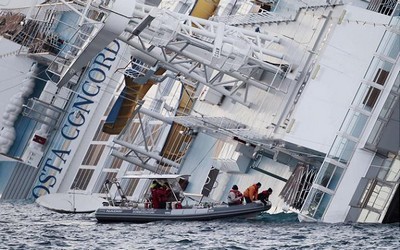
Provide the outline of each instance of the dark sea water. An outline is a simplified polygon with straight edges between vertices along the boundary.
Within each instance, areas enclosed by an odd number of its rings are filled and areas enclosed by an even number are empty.
[[[0,249],[162,249],[322,249],[400,249],[400,231],[399,224],[382,225],[378,224],[335,224],[313,223],[299,223],[295,214],[265,214],[256,218],[248,219],[238,219],[218,220],[206,222],[173,222],[169,221],[141,224],[120,223],[104,224],[98,223],[92,214],[59,214],[40,207],[34,203],[20,202],[0,202]]]

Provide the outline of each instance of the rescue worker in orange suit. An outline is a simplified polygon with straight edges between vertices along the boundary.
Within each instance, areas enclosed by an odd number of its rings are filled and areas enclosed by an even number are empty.
[[[231,190],[230,191],[228,195],[228,205],[241,205],[243,201],[243,197],[242,193],[238,190],[238,186],[237,185],[233,185]]]
[[[265,204],[267,203],[268,200],[269,202],[269,197],[272,193],[274,191],[270,188],[267,189],[269,190],[265,190],[258,194],[258,200],[259,200]]]
[[[261,186],[261,183],[259,182],[250,186],[245,190],[243,194],[246,201],[246,203],[251,203],[256,200],[257,200],[258,196],[258,191]]]

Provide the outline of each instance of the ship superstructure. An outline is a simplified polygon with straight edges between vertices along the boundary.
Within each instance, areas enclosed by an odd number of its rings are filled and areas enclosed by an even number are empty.
[[[264,183],[262,189],[273,188],[271,213],[289,210],[299,213],[300,220],[332,222],[391,222],[399,220],[398,210],[400,165],[399,156],[399,39],[399,2],[393,1],[326,1],[127,1],[60,1],[40,1],[29,7],[2,9],[2,33],[4,41],[18,48],[12,56],[23,60],[30,75],[23,75],[32,83],[19,94],[18,105],[22,110],[5,109],[3,117],[1,170],[7,176],[1,199],[33,198],[50,193],[74,190],[83,193],[105,193],[104,181],[139,172],[191,174],[185,190],[224,200],[231,186],[236,183],[242,190],[256,182]],[[122,180],[121,186],[127,195],[136,198],[146,193],[149,183],[138,180]]]

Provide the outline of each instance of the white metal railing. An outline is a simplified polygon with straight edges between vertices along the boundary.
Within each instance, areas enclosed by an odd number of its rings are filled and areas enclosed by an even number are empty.
[[[100,29],[102,25],[100,24],[89,24],[77,28],[74,34],[69,41],[63,40],[61,45],[56,47],[57,51],[57,55],[51,63],[46,71],[50,79],[57,83],[57,80],[51,75],[55,75],[58,77],[72,64],[74,60],[85,48],[90,42],[93,38],[96,33],[96,31]]]
[[[257,13],[250,11],[254,11],[254,8],[242,8],[236,13],[232,15],[220,16],[214,16],[211,20],[218,22],[222,22],[229,25],[246,25],[270,23],[274,23],[294,21],[298,14],[301,9],[305,9],[323,7],[328,7],[337,5],[342,4],[340,0],[317,0],[303,1],[299,0],[293,1],[280,0],[275,3],[273,8],[269,11],[262,9],[258,9]]]

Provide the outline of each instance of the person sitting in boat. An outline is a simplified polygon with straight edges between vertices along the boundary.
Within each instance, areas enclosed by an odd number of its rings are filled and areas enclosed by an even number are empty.
[[[245,199],[246,203],[251,203],[256,200],[258,199],[258,191],[261,186],[261,183],[259,182],[250,186],[244,191],[243,195]]]
[[[267,189],[269,190],[265,190],[258,194],[258,200],[259,200],[265,204],[269,201],[269,197],[272,193],[274,191],[270,188]]]
[[[233,185],[231,190],[230,191],[228,195],[228,205],[241,205],[243,201],[243,197],[242,193],[238,190],[238,186],[237,185]]]

